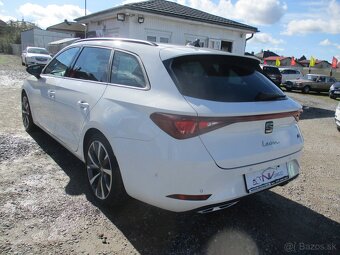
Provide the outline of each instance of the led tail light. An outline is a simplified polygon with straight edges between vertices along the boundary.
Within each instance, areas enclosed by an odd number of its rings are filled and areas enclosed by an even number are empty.
[[[189,116],[172,114],[162,113],[153,113],[150,117],[155,124],[165,132],[171,136],[177,139],[185,139],[197,136],[228,125],[241,122],[247,122],[256,121],[277,119],[279,118],[294,117],[297,122],[301,114],[302,110],[297,111],[269,114],[245,116],[216,117],[205,117]]]

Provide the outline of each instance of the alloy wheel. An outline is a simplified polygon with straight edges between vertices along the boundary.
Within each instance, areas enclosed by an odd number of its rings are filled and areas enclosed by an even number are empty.
[[[23,124],[26,130],[27,128],[28,130],[30,123],[30,109],[27,96],[23,96],[22,99],[22,114]]]
[[[112,187],[112,166],[109,155],[106,149],[100,141],[96,140],[89,145],[87,153],[87,158],[86,162],[87,166],[87,172],[90,185],[96,197],[102,200],[106,199],[109,195],[111,191]]]

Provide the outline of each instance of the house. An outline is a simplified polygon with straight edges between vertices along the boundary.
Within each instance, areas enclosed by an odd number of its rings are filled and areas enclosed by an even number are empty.
[[[61,39],[73,37],[72,34],[68,33],[53,32],[35,28],[24,31],[22,32],[21,33],[21,48],[22,50],[29,46],[42,47],[47,48],[48,44],[49,43]]]
[[[258,32],[257,28],[214,15],[173,2],[162,0],[152,0],[142,2],[127,4],[116,7],[74,19],[80,23],[87,25],[87,37],[121,37],[139,39],[155,42],[184,45],[198,39],[201,47],[207,47],[244,55],[247,38],[247,36]]]
[[[63,33],[66,33],[71,35],[72,37],[77,38],[84,38],[84,37],[86,30],[86,26],[82,24],[75,22],[69,21],[65,19],[64,22],[59,23],[55,25],[50,26],[45,29],[48,31]]]
[[[277,54],[273,52],[268,50],[266,51],[260,50],[262,51],[256,54],[255,53],[255,57],[259,58],[260,60],[264,60],[266,58],[271,57],[274,56],[272,57],[276,57],[280,56],[278,55]]]
[[[276,56],[271,56],[264,59],[264,63],[268,65],[276,65],[276,61],[278,58],[280,62],[280,66],[283,67],[287,66],[292,67],[302,67],[302,65],[297,61],[294,62],[297,63],[293,66],[291,65],[292,57]]]
[[[318,68],[322,69],[323,68],[327,68],[325,69],[331,68],[331,63],[327,62],[329,61],[323,60],[317,60],[316,59],[314,68]],[[311,60],[303,60],[298,62],[300,63],[300,64],[305,67],[309,67],[310,61]]]
[[[0,29],[2,27],[6,27],[7,25],[7,23],[0,19]]]

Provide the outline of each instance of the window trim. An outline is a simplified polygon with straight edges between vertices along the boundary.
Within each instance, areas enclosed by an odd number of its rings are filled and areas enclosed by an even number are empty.
[[[146,91],[151,89],[151,84],[150,86],[149,78],[145,69],[145,67],[143,63],[138,55],[132,52],[120,49],[115,49],[114,47],[112,57],[109,70],[109,78],[108,85],[111,86],[121,87],[139,90],[142,90]],[[115,52],[120,52],[128,54],[133,56],[136,57],[136,58],[139,63],[143,73],[146,85],[145,87],[137,87],[129,85],[120,84],[116,83],[112,83],[111,80],[112,70]]]

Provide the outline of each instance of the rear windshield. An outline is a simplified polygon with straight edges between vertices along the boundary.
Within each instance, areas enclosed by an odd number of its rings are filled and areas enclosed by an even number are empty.
[[[201,99],[224,102],[247,102],[284,99],[285,96],[280,89],[275,86],[270,80],[263,75],[257,61],[252,59],[233,56],[213,55],[194,55],[190,56],[184,56],[164,61],[166,67],[173,80],[181,94],[187,96]]]
[[[264,72],[268,74],[281,74],[278,68],[275,67],[265,66],[264,65],[263,70]]]

